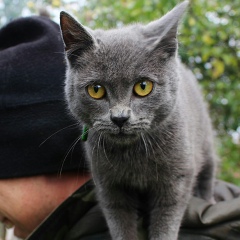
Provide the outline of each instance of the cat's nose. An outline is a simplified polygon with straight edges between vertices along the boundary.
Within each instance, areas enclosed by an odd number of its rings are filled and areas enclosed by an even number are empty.
[[[117,125],[117,126],[121,128],[124,124],[129,118],[129,116],[111,116],[111,119],[113,123]]]
[[[116,109],[111,109],[110,112],[110,117],[111,121],[115,124],[120,128],[126,123],[124,122],[127,122],[130,117],[131,110],[128,109],[124,110],[116,111]]]

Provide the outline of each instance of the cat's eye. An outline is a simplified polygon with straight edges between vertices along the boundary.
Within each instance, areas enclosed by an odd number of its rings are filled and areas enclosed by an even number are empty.
[[[101,99],[105,96],[106,92],[105,88],[102,86],[98,84],[94,85],[89,85],[87,88],[88,93],[92,98],[97,99]]]
[[[151,93],[151,92],[153,88],[153,82],[149,80],[144,80],[137,82],[134,86],[133,90],[135,94],[141,97],[144,97]]]

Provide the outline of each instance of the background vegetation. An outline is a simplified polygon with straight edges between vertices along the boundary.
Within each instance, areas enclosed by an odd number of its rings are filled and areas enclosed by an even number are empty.
[[[192,69],[202,87],[206,99],[209,104],[210,113],[216,130],[217,142],[218,151],[221,159],[221,165],[219,173],[220,178],[234,183],[240,185],[240,71],[240,0],[191,0],[190,7],[181,25],[179,38],[180,46],[179,53],[182,61]],[[33,13],[37,13],[38,9],[43,6],[49,11],[53,19],[58,21],[60,9],[70,12],[84,24],[93,28],[103,28],[120,27],[125,24],[136,22],[142,22],[146,23],[152,20],[157,19],[176,5],[180,1],[174,0],[83,0],[78,1],[62,0],[34,1],[20,0],[0,0],[0,24],[3,24],[21,15],[25,16]]]

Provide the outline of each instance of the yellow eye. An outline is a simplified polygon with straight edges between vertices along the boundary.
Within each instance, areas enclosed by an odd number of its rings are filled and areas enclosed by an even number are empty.
[[[97,84],[95,85],[89,85],[87,88],[87,90],[90,96],[95,99],[100,99],[104,97],[106,92],[105,88],[102,86]]]
[[[151,81],[147,80],[143,80],[141,81],[140,81],[135,84],[133,89],[135,94],[139,96],[144,97],[151,93],[151,92],[153,88],[153,83]]]

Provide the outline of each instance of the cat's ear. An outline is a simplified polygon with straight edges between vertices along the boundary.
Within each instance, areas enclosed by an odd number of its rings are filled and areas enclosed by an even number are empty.
[[[89,31],[72,17],[68,14],[66,12],[62,11],[60,14],[60,23],[62,34],[63,40],[65,44],[65,49],[67,52],[69,57],[74,52],[81,53],[81,52],[94,47],[96,42],[94,38]]]
[[[145,35],[147,38],[147,42],[148,46],[146,47],[150,50],[153,50],[159,47],[171,55],[176,53],[177,47],[177,33],[179,21],[181,20],[182,16],[186,10],[187,7],[189,2],[188,1],[184,1],[178,5],[160,19],[149,23],[149,24],[144,27],[144,31]]]

